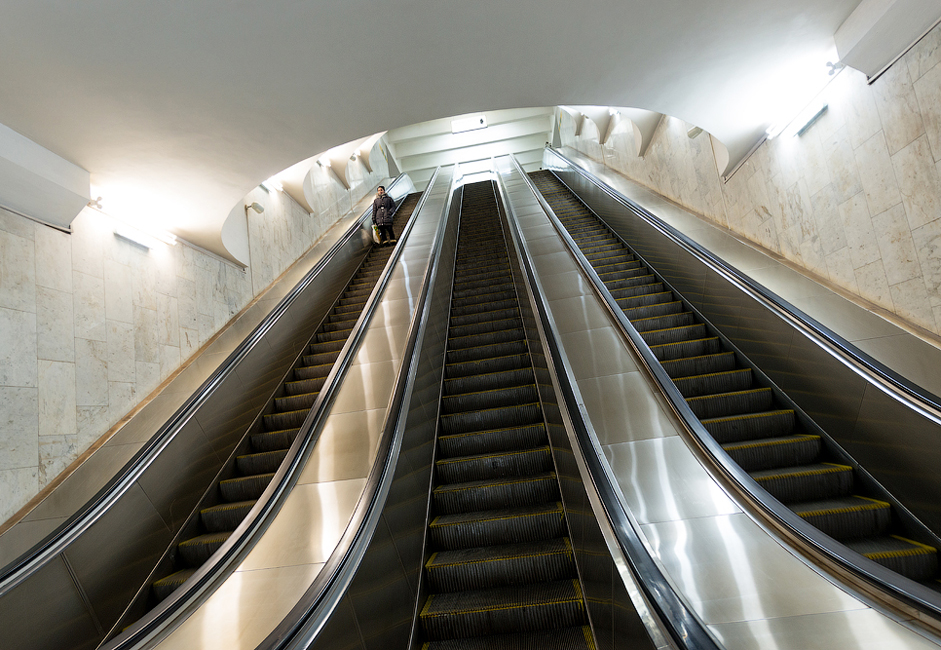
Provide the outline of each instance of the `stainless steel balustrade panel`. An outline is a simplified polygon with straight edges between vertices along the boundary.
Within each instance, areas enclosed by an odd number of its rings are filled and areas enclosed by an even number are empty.
[[[680,290],[689,283],[690,274],[701,273],[705,281],[702,297],[694,291],[684,296],[725,334],[806,412],[855,458],[861,461],[867,470],[936,534],[941,534],[941,472],[922,470],[926,467],[941,467],[941,425],[914,412],[910,407],[875,390],[845,365],[801,332],[686,251],[672,243],[665,236],[550,152],[546,154],[545,165],[557,173],[582,200],[641,255],[648,259],[663,276]],[[748,267],[768,267],[768,259],[755,251],[749,253],[736,249],[739,262]],[[877,413],[883,416],[879,420],[857,417],[861,413]],[[884,453],[878,457],[872,456],[871,449],[882,449]],[[655,265],[658,259],[669,261],[662,267]],[[670,246],[675,250],[676,261],[671,260]],[[924,440],[935,441],[933,445],[924,444]]]

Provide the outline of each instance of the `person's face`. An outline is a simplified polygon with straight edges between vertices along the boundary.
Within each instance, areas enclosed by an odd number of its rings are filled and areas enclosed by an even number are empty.
[[[378,196],[382,196],[385,193],[383,188],[379,187],[377,191]]]

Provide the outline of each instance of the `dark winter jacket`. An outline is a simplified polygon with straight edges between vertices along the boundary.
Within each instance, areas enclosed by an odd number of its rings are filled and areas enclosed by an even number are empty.
[[[372,221],[378,226],[389,226],[393,224],[393,216],[395,209],[395,204],[392,198],[385,194],[380,197],[378,196],[374,199],[372,211]]]

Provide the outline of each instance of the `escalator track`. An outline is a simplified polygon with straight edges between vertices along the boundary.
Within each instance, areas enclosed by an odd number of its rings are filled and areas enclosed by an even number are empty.
[[[445,375],[439,419],[435,476],[427,537],[431,554],[424,571],[429,595],[419,614],[427,650],[490,648],[594,648],[562,504],[537,388],[498,214],[493,184],[489,181],[464,186],[451,307]]]
[[[277,391],[262,416],[241,444],[242,450],[220,474],[223,478],[215,484],[184,530],[185,534],[170,553],[172,569],[162,572],[165,576],[153,581],[147,599],[148,610],[170,595],[201,567],[225,542],[252,508],[280,467],[361,313],[393,250],[393,246],[372,246],[359,268],[311,339],[288,379]],[[406,197],[395,212],[395,221],[401,224],[408,220],[421,197],[419,192]]]
[[[756,482],[805,521],[864,556],[908,578],[939,590],[937,549],[914,540],[892,504],[859,480],[856,471],[825,437],[807,427],[786,397],[762,380],[754,366],[738,352],[732,350],[648,267],[550,171],[530,172],[532,180],[626,316],[640,334],[706,430]]]

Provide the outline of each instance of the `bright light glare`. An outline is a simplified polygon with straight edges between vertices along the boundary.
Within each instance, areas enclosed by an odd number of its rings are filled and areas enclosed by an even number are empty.
[[[283,191],[283,187],[282,182],[278,181],[276,177],[271,177],[260,184],[270,192],[279,191]]]
[[[117,185],[109,186],[93,186],[91,188],[93,195],[101,197],[100,208],[91,208],[109,220],[116,234],[148,248],[153,248],[161,242],[171,246],[177,244],[177,236],[159,226],[165,222],[166,205],[173,203],[164,197],[154,196],[142,191]]]

